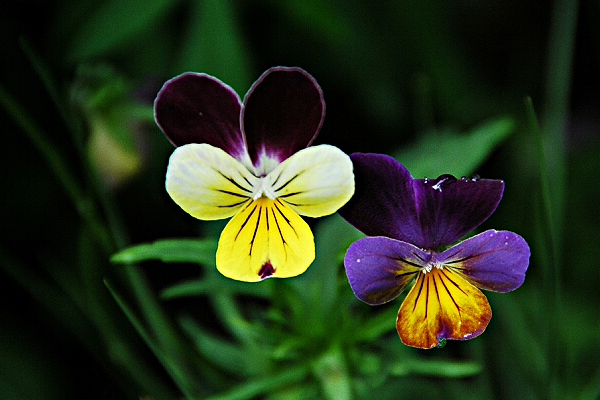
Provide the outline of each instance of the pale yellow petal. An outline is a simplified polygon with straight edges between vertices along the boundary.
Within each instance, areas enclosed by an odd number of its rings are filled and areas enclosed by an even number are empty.
[[[314,217],[318,217],[334,213],[350,199],[354,192],[354,178],[352,162],[348,156],[336,147],[328,145],[320,145],[303,149],[285,160],[267,175],[266,179],[276,197],[285,202],[288,206],[299,214]]]
[[[176,148],[170,158],[166,178],[166,189],[170,196],[182,209],[198,219],[211,220],[226,218],[235,215],[244,204],[251,200],[253,189],[258,183],[258,178],[251,174],[244,165],[221,149],[207,144],[188,144]]]
[[[251,282],[261,280],[268,277],[291,277],[303,273],[313,261],[315,256],[314,239],[310,228],[302,218],[278,199],[273,200],[265,197],[261,197],[244,206],[229,222],[221,234],[216,255],[217,268],[223,275],[233,279]]]

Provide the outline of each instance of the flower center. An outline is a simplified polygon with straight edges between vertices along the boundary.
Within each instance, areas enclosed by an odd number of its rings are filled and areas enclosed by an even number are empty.
[[[256,200],[261,197],[266,197],[270,199],[275,199],[276,196],[272,187],[267,181],[266,177],[260,177],[258,184],[254,188],[252,195],[253,200]]]
[[[258,161],[252,168],[253,173],[257,176],[261,178],[265,176],[279,165],[281,161],[276,158],[269,156],[266,152],[264,148],[260,153]]]
[[[444,268],[444,264],[441,263],[436,261],[431,261],[421,268],[421,272],[425,274],[426,274],[432,271],[434,269],[432,268],[442,269]]]

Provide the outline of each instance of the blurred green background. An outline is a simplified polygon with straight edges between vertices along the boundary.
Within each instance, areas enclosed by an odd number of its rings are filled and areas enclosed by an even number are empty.
[[[6,0],[0,15],[2,54],[0,94],[3,133],[0,264],[0,399],[256,399],[440,399],[600,399],[600,215],[598,208],[600,193],[600,51],[600,1],[446,1],[148,0],[60,1]],[[434,177],[443,173],[505,179],[506,191],[498,210],[481,228],[509,229],[523,235],[533,249],[525,284],[512,294],[487,293],[495,315],[484,335],[466,342],[449,342],[444,348],[425,351],[403,347],[393,327],[400,301],[371,308],[353,298],[340,263],[346,247],[360,235],[337,216],[311,221],[317,242],[317,260],[304,276],[283,281],[269,280],[253,285],[229,281],[214,272],[214,242],[224,224],[196,221],[176,206],[164,191],[164,175],[172,147],[153,122],[152,100],[164,81],[184,71],[205,71],[231,85],[242,96],[261,72],[275,65],[300,66],[315,77],[324,91],[328,114],[316,143],[331,143],[346,152],[380,152],[395,155],[417,177]],[[111,256],[129,245],[157,242],[154,246],[138,246]]]

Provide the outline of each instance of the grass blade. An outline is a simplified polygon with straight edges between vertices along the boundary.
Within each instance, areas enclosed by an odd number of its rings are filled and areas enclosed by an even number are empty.
[[[169,263],[186,262],[199,264],[216,267],[215,257],[217,245],[217,241],[210,239],[198,240],[200,239],[163,239],[151,243],[135,245],[122,250],[115,254],[111,258],[111,262],[119,264],[125,264],[136,263],[148,260],[159,260]]]
[[[452,174],[459,177],[471,175],[496,147],[514,131],[516,125],[514,119],[507,117],[503,117],[485,123],[464,134],[460,134],[451,130],[441,131],[430,131],[417,142],[411,146],[401,150],[393,155],[406,166],[414,177],[425,177],[434,178],[442,174]],[[431,150],[435,148],[435,158],[431,154]]]

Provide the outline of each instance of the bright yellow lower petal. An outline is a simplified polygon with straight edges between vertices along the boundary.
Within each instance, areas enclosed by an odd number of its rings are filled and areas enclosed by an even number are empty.
[[[336,147],[328,145],[320,145],[303,149],[285,160],[269,173],[266,178],[269,185],[273,190],[276,196],[299,214],[314,217],[318,217],[334,213],[350,199],[354,192],[354,179],[352,162],[348,156]]]
[[[463,340],[477,336],[484,331],[491,318],[491,309],[486,297],[481,291],[454,272],[446,268],[438,268],[434,267],[429,273],[420,273],[414,285],[401,305],[397,321],[397,329],[401,339],[406,345],[422,348],[431,348],[437,346],[441,339],[454,339]]]
[[[219,148],[206,144],[188,144],[176,148],[170,158],[166,178],[166,189],[170,196],[182,209],[198,219],[209,220],[226,218],[235,215],[242,206],[252,198],[253,188],[259,180],[247,170],[242,163]]]
[[[252,282],[261,280],[268,277],[291,277],[303,273],[313,261],[315,256],[314,239],[310,228],[300,216],[278,199],[273,200],[265,197],[261,197],[244,206],[229,222],[221,234],[216,255],[217,268],[223,275],[236,280]]]

